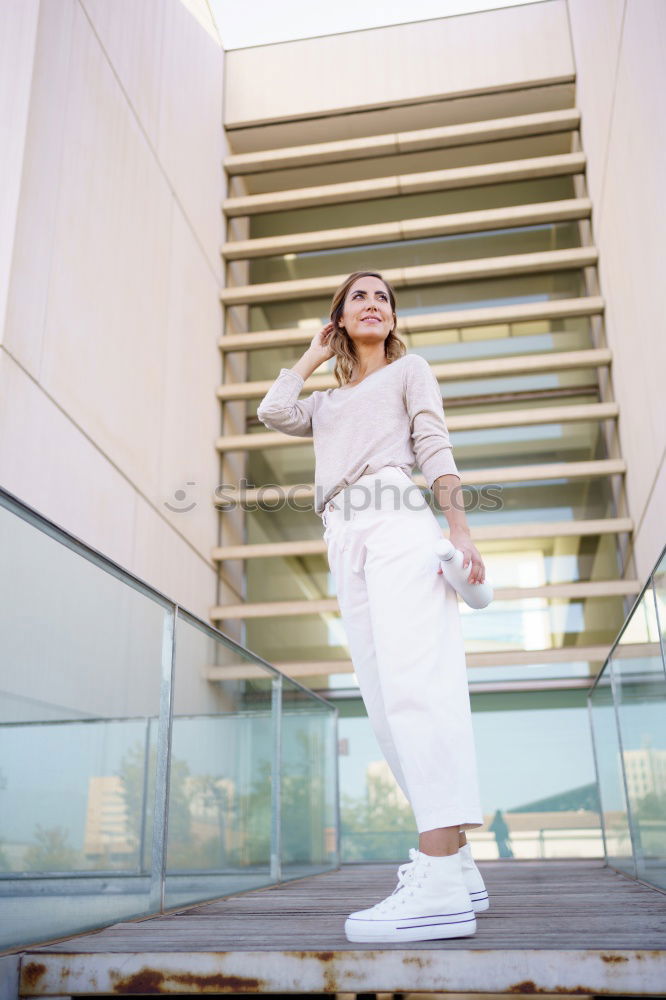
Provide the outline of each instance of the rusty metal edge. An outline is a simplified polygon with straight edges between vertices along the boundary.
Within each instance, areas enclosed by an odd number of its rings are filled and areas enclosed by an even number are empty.
[[[566,949],[397,949],[387,949],[343,950],[212,952],[169,952],[74,954],[25,953],[21,958],[19,998],[84,995],[184,995],[239,993],[280,993],[395,991],[542,993],[615,996],[631,993],[647,996],[663,996],[663,985],[666,980],[666,950]]]

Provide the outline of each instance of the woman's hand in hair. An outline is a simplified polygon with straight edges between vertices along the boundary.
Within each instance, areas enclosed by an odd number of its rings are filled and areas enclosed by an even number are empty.
[[[334,323],[330,323],[315,334],[309,346],[299,360],[292,366],[292,370],[301,375],[304,381],[308,379],[312,373],[316,371],[320,365],[334,356],[335,352],[331,350],[329,343],[334,330]]]
[[[333,323],[330,322],[315,334],[308,349],[308,353],[315,357],[319,358],[319,365],[335,356],[335,352],[329,346],[335,328]]]

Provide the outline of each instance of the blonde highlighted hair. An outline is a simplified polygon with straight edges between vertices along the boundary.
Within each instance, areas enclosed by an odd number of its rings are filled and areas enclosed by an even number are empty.
[[[358,361],[358,355],[353,341],[345,330],[339,327],[346,299],[350,289],[357,279],[368,276],[378,278],[386,287],[392,311],[396,315],[396,299],[394,289],[379,272],[365,271],[358,271],[351,274],[339,287],[333,295],[330,312],[330,320],[335,326],[327,345],[335,352],[336,358],[334,374],[339,387],[351,381],[354,367]],[[407,347],[397,334],[397,323],[384,340],[384,351],[388,364],[407,353]]]

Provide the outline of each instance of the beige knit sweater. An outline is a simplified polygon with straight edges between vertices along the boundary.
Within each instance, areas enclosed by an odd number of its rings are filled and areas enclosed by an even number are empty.
[[[417,463],[430,488],[439,476],[450,474],[459,475],[453,456],[439,386],[428,362],[418,354],[408,354],[373,372],[356,385],[316,391],[302,400],[298,399],[304,381],[301,375],[289,368],[283,368],[257,408],[257,416],[265,426],[291,435],[313,437],[315,456],[315,511],[321,515],[327,501],[343,488],[352,484],[362,475],[372,473],[387,465],[401,467],[409,477]]]

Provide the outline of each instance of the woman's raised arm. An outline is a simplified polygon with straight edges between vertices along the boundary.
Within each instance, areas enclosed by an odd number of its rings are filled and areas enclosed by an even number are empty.
[[[311,436],[312,430],[313,394],[299,402],[298,397],[305,381],[324,361],[332,357],[334,352],[326,345],[334,326],[329,324],[315,334],[310,345],[298,361],[290,368],[283,368],[257,408],[257,416],[262,423],[271,429],[296,436]]]

